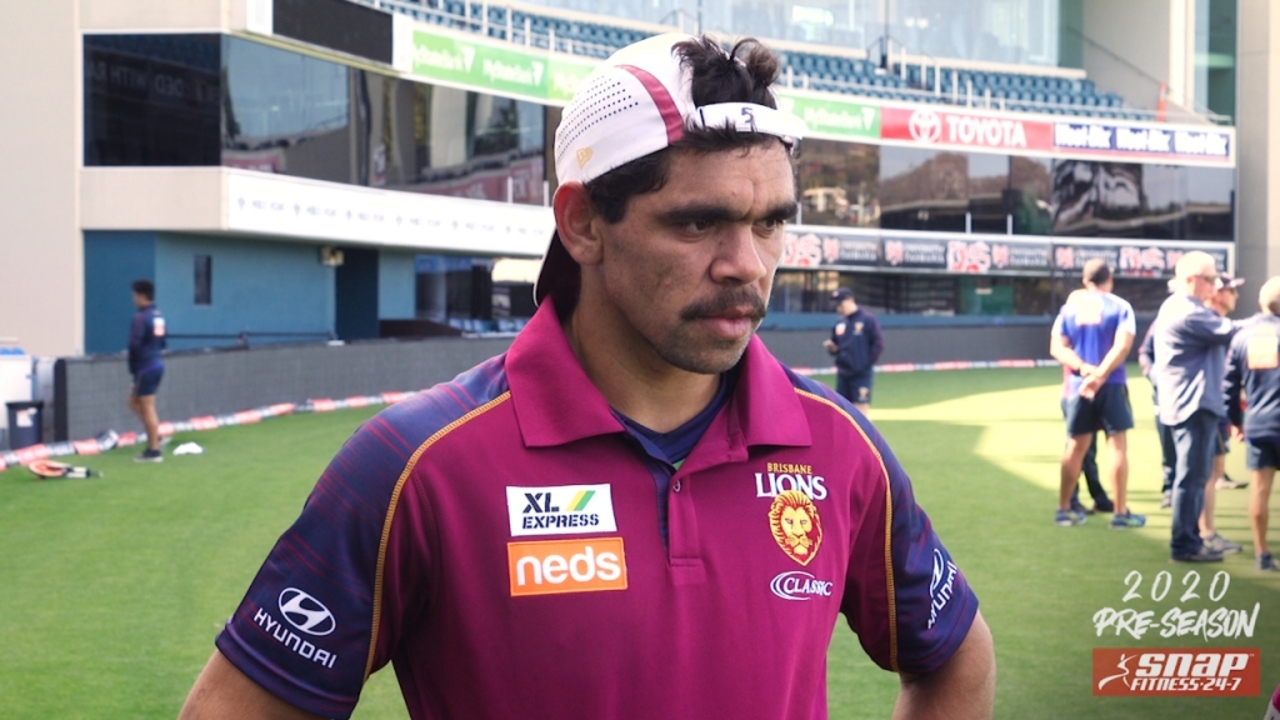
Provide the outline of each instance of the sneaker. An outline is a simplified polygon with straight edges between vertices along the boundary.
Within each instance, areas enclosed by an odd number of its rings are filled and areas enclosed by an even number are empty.
[[[1114,512],[1114,503],[1109,500],[1097,501],[1089,513],[1105,513],[1109,514]]]
[[[135,462],[163,462],[163,453],[159,450],[148,449],[133,458]]]
[[[1162,499],[1159,505],[1159,509],[1170,509],[1172,502],[1172,491],[1167,490],[1163,492]]]
[[[1215,532],[1214,534],[1207,538],[1203,539],[1204,545],[1210,549],[1223,555],[1237,553],[1241,551],[1242,547],[1240,544],[1229,540]]]
[[[1175,554],[1171,556],[1171,561],[1176,562],[1189,562],[1193,563],[1204,562],[1220,562],[1224,559],[1222,554],[1211,550],[1203,545],[1196,553],[1180,555]]]
[[[1270,553],[1265,553],[1256,557],[1255,562],[1255,568],[1260,571],[1267,572],[1275,572],[1280,571],[1280,565],[1279,567]]]
[[[1071,502],[1071,510],[1079,514],[1086,515],[1094,514],[1096,510],[1088,508],[1078,501],[1073,499]]]
[[[1247,481],[1235,481],[1225,474],[1215,482],[1216,490],[1229,490],[1247,487],[1248,483]]]
[[[1114,513],[1109,526],[1113,529],[1120,529],[1139,528],[1145,526],[1146,520],[1145,516],[1132,513],[1130,510],[1123,513]]]
[[[1071,510],[1056,510],[1055,523],[1060,526],[1067,527],[1084,524],[1087,516],[1073,509]]]

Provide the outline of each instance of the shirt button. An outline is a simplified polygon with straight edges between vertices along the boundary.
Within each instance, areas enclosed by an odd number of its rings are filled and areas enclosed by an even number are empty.
[[[680,481],[676,481],[673,485],[673,491],[677,493],[681,492],[681,483]]]

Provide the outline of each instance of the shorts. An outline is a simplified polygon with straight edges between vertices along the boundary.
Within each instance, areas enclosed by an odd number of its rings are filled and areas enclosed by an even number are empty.
[[[1218,456],[1228,454],[1229,450],[1230,425],[1229,421],[1224,421],[1218,424],[1216,435],[1216,447],[1215,454]]]
[[[1065,399],[1067,432],[1071,437],[1091,435],[1101,428],[1108,435],[1126,431],[1134,427],[1133,416],[1128,396],[1127,385],[1116,383],[1105,383],[1092,399],[1085,399],[1075,394]]]
[[[131,393],[135,397],[151,396],[155,395],[162,378],[164,371],[162,367],[144,370],[134,375],[134,382]]]
[[[1249,470],[1257,470],[1280,467],[1280,439],[1269,438],[1257,440],[1246,439],[1245,443],[1246,451],[1246,465]]]
[[[869,404],[871,400],[873,381],[873,372],[868,370],[861,373],[849,375],[837,374],[837,393],[851,402],[859,404]]]

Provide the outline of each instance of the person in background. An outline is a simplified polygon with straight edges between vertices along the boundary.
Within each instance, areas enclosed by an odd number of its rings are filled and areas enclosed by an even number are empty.
[[[1206,546],[1213,550],[1226,554],[1240,552],[1242,545],[1224,537],[1217,532],[1215,520],[1216,498],[1217,489],[1222,488],[1225,480],[1225,463],[1228,449],[1231,424],[1225,417],[1220,420],[1216,432],[1216,447],[1210,481],[1206,483],[1204,493],[1204,506],[1200,519],[1200,532]],[[1221,316],[1226,317],[1234,312],[1239,296],[1238,288],[1244,284],[1244,279],[1236,279],[1223,272],[1218,279],[1215,292],[1206,305]],[[1233,482],[1230,487],[1237,486]]]
[[[1149,326],[1140,347],[1138,357],[1141,371],[1152,387],[1152,400],[1154,411],[1154,421],[1161,449],[1162,481],[1162,498],[1159,505],[1160,510],[1171,507],[1173,481],[1176,463],[1176,453],[1171,428],[1160,421],[1158,396],[1156,379],[1151,375],[1155,361],[1154,352],[1157,323],[1153,321]],[[1169,283],[1171,293],[1173,281]]]
[[[1157,316],[1154,358],[1151,375],[1156,380],[1160,421],[1171,427],[1176,451],[1176,463],[1172,497],[1171,559],[1177,562],[1221,562],[1223,554],[1205,545],[1199,531],[1199,519],[1203,509],[1204,488],[1212,471],[1218,423],[1227,411],[1223,388],[1225,349],[1238,330],[1236,324],[1220,316],[1204,304],[1215,294],[1218,273],[1214,257],[1202,251],[1190,251],[1178,259],[1175,270],[1174,292],[1162,305]]]
[[[165,321],[154,303],[155,292],[154,285],[150,280],[140,279],[132,283],[133,300],[136,310],[131,322],[128,346],[128,367],[133,379],[128,402],[130,408],[143,424],[147,437],[147,448],[133,459],[138,462],[162,462],[163,455],[160,449],[159,424],[155,403],[155,396],[164,372],[162,352],[166,345]]]
[[[1227,356],[1225,378],[1226,411],[1237,439],[1243,439],[1246,452],[1246,464],[1253,474],[1249,510],[1255,555],[1255,566],[1259,571],[1270,572],[1280,571],[1266,543],[1269,515],[1268,505],[1276,467],[1280,465],[1280,277],[1272,277],[1259,290],[1259,305],[1262,311],[1233,339]],[[1247,397],[1247,409],[1241,409],[1241,397]]]
[[[832,293],[832,301],[840,318],[835,325],[830,338],[824,341],[824,347],[836,358],[837,376],[837,393],[848,400],[865,415],[869,412],[874,378],[874,366],[884,350],[883,336],[877,319],[869,312],[859,307],[850,288],[840,288]]]
[[[1123,529],[1144,526],[1146,517],[1130,512],[1127,506],[1127,484],[1128,468],[1126,432],[1133,427],[1132,411],[1128,398],[1124,362],[1132,346],[1135,333],[1135,319],[1131,304],[1110,292],[1114,284],[1111,270],[1104,260],[1094,258],[1086,263],[1082,275],[1084,292],[1071,293],[1054,323],[1050,345],[1051,355],[1071,371],[1066,400],[1067,441],[1061,464],[1059,504],[1054,522],[1062,527],[1085,523],[1085,515],[1071,507],[1071,499],[1078,483],[1082,462],[1095,432],[1101,428],[1106,432],[1110,451],[1110,475],[1114,491],[1112,529]]]

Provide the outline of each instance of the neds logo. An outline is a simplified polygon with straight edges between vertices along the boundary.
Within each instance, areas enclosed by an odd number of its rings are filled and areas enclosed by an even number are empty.
[[[509,575],[512,597],[627,589],[626,565],[622,537],[601,538],[508,543]]]

